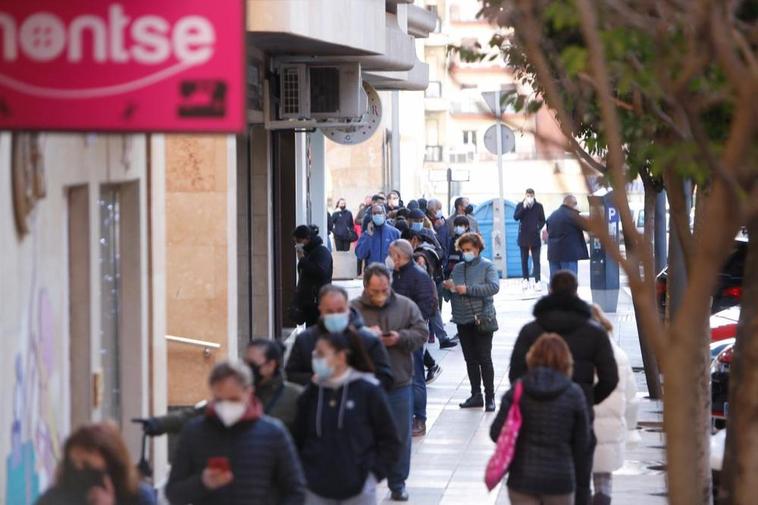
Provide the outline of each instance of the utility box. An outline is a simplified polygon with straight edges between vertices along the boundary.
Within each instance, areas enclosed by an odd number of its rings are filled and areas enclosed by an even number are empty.
[[[591,292],[593,302],[601,307],[603,311],[614,314],[617,310],[620,284],[619,265],[609,255],[605,247],[597,236],[591,236],[590,267]],[[607,225],[609,234],[615,243],[619,244],[620,233],[619,216],[617,209],[613,203],[613,191],[600,195],[596,194],[588,197],[592,216],[599,212],[603,212],[603,220]]]
[[[333,280],[351,280],[356,278],[357,274],[357,258],[354,252],[352,251],[332,251],[333,265]]]

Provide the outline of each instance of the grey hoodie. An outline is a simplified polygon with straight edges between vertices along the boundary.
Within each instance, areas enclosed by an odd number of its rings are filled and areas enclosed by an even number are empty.
[[[422,347],[428,338],[428,326],[416,304],[410,299],[392,291],[385,305],[381,307],[374,306],[368,299],[365,294],[351,302],[351,306],[361,314],[367,327],[378,326],[385,332],[397,331],[400,338],[397,345],[387,348],[394,378],[394,389],[410,385],[413,377],[413,360],[412,353]]]

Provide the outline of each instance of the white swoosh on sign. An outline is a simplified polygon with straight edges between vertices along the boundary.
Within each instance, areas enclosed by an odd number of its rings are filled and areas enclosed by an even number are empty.
[[[112,96],[138,90],[169,78],[195,65],[191,63],[179,63],[150,75],[125,83],[108,86],[84,89],[58,89],[38,86],[21,81],[0,73],[0,86],[4,86],[20,93],[39,97],[71,100],[97,98]]]

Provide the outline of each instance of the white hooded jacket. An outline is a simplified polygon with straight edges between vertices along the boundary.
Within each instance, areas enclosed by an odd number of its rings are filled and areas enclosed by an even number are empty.
[[[637,388],[635,378],[627,354],[613,340],[609,334],[618,370],[619,382],[612,394],[601,403],[595,406],[594,432],[597,438],[597,443],[594,455],[593,473],[611,473],[623,466],[626,444],[629,437],[634,435],[637,423],[639,405],[636,399]]]

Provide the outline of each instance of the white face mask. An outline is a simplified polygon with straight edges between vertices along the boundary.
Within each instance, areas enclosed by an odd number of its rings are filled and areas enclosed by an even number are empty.
[[[394,261],[391,256],[387,256],[385,260],[385,266],[391,271],[393,271],[395,269],[395,265]]]
[[[528,196],[530,197],[526,197],[526,202],[529,206],[533,205],[534,201],[535,201],[534,197]]]
[[[226,427],[230,427],[234,425],[244,416],[247,406],[244,402],[230,401],[217,401],[214,406],[214,410],[221,421]]]

